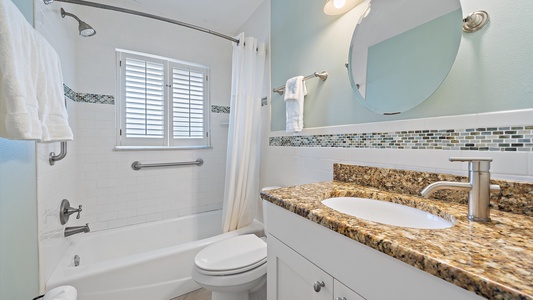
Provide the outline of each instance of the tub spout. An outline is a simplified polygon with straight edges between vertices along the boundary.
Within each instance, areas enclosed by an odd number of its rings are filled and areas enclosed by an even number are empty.
[[[64,236],[67,237],[76,234],[81,233],[85,233],[90,232],[90,229],[87,222],[87,224],[85,226],[81,226],[67,227],[65,229]]]

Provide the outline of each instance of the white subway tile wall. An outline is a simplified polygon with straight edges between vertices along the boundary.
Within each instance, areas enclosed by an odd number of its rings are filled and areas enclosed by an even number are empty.
[[[227,114],[212,113],[212,149],[141,151],[114,151],[115,141],[115,113],[113,105],[102,105],[87,103],[76,103],[79,140],[78,138],[78,198],[84,205],[84,214],[83,223],[89,222],[93,231],[177,217],[205,211],[221,209],[223,197],[227,138],[227,126],[219,124],[227,118]],[[201,157],[204,161],[203,166],[191,166],[151,168],[134,171],[130,165],[135,161],[146,163],[193,161]]]
[[[78,205],[76,185],[77,179],[77,165],[76,140],[68,143],[68,156],[51,167],[48,161],[50,152],[60,153],[60,143],[37,143],[36,151],[37,163],[37,189],[38,223],[39,267],[40,273],[39,277],[40,291],[44,292],[45,282],[50,276],[69,246],[72,239],[67,239],[63,237],[64,226],[59,223],[59,205],[64,198],[70,200],[72,205]],[[75,88],[75,43],[70,31],[71,27],[65,25],[59,11],[60,6],[47,6],[41,1],[35,1],[35,28],[54,48],[58,53],[61,59],[64,82],[71,88]],[[76,114],[75,103],[71,100],[67,100],[67,109],[69,116],[69,123],[75,137],[79,134],[76,129]]]
[[[76,149],[75,142],[68,142],[67,147],[67,155],[63,160],[59,161],[52,167],[49,163],[49,155],[53,151],[56,155],[60,153],[60,143],[37,143],[37,193],[38,215],[39,253],[41,288],[43,290],[45,281],[48,279],[57,264],[63,256],[70,244],[69,240],[64,238],[63,233],[65,226],[60,224],[59,217],[59,205],[63,199],[68,199],[73,207],[82,204],[77,201],[76,179],[77,167]],[[74,123],[76,117],[75,102],[68,100],[67,110],[69,115],[69,122],[75,137],[78,133]],[[75,215],[71,219],[75,219]]]

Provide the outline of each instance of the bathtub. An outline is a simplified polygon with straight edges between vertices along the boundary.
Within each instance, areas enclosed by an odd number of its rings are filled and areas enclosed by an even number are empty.
[[[263,225],[255,220],[251,225],[229,233],[221,234],[221,211],[213,211],[190,216],[97,232],[76,235],[73,243],[48,280],[46,286],[46,290],[63,285],[73,285],[78,291],[78,300],[167,300],[200,288],[190,277],[193,264],[193,259],[198,252],[209,244],[226,239],[233,236],[251,233],[263,236]],[[74,266],[74,255],[80,256],[80,266]]]

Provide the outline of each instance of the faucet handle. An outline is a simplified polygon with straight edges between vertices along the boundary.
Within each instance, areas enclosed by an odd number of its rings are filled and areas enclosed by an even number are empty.
[[[76,219],[80,219],[80,215],[82,210],[82,205],[79,205],[79,208],[76,210],[73,211],[76,212],[77,210],[77,214]]]
[[[82,205],[79,205],[79,208],[77,209],[70,207],[70,203],[67,199],[63,199],[60,206],[59,216],[60,218],[60,222],[62,225],[66,224],[69,219],[69,216],[72,214],[77,213],[76,219],[80,219],[80,214],[82,210]]]
[[[489,172],[490,168],[490,163],[494,160],[490,157],[450,157],[449,160],[451,162],[468,162],[469,164],[469,168],[471,172]]]
[[[487,162],[491,162],[494,160],[490,157],[450,157],[449,160],[451,162],[473,162],[477,161],[482,162],[482,161]]]

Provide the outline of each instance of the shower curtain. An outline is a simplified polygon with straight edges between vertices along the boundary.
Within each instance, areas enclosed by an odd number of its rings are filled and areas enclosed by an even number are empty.
[[[234,43],[232,69],[232,83],[227,153],[223,210],[223,231],[226,232],[238,229],[251,223],[254,218],[258,203],[259,183],[260,145],[261,103],[261,97],[265,58],[265,43],[258,44],[257,39],[250,37],[245,37],[242,32],[238,37],[239,44]]]

